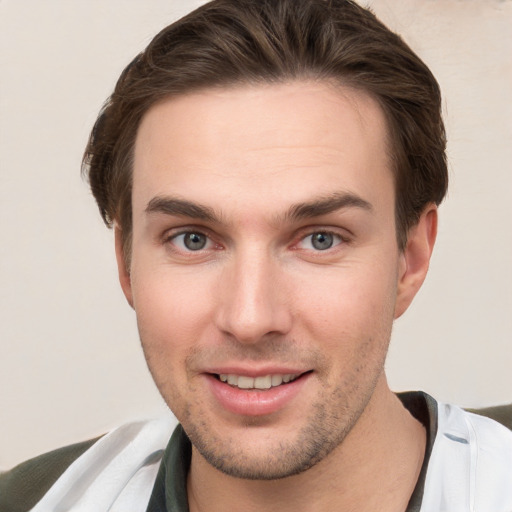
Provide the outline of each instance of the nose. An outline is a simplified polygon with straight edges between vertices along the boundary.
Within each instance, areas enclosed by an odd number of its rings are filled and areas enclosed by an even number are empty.
[[[219,329],[239,342],[247,344],[254,344],[273,335],[282,335],[288,333],[291,328],[292,320],[290,300],[287,296],[284,275],[275,258],[264,252],[266,251],[247,251],[233,258],[228,267],[224,269],[222,280],[219,287],[219,299],[216,315],[217,325]]]

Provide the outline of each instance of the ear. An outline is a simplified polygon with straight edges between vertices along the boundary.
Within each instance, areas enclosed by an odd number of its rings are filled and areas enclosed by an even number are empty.
[[[435,204],[429,204],[423,211],[417,224],[410,228],[406,246],[400,257],[397,296],[395,307],[395,319],[401,316],[409,306],[422,284],[426,276],[437,234],[437,208]]]
[[[116,257],[118,269],[118,274],[121,287],[126,298],[131,307],[133,308],[133,300],[131,282],[130,270],[127,266],[123,245],[123,237],[121,228],[116,224],[114,225],[115,247]]]

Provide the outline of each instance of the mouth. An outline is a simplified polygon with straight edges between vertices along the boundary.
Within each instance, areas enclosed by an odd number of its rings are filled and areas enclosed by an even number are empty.
[[[311,372],[306,372],[301,374],[270,374],[263,376],[253,377],[244,375],[228,374],[214,374],[214,377],[220,381],[227,384],[232,387],[244,390],[251,390],[264,391],[291,383],[302,376]]]
[[[295,373],[285,373],[288,369],[264,370],[259,374],[246,371],[226,368],[218,372],[210,372],[206,373],[208,385],[217,402],[225,411],[240,416],[263,416],[272,414],[285,409],[294,400],[298,397],[309,381],[313,373],[313,370],[302,372],[295,370]]]

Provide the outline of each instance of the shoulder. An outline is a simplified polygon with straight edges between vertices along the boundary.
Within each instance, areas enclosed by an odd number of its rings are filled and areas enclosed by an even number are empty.
[[[440,403],[438,407],[438,429],[429,464],[425,485],[424,506],[423,510],[473,510],[477,512],[505,512],[512,509],[512,431],[500,423],[483,415],[465,411],[453,405]],[[507,412],[507,405],[504,410],[500,408],[500,413]]]
[[[100,437],[61,448],[36,457],[20,464],[8,471],[0,474],[0,510],[7,512],[24,512],[33,507],[72,463],[90,448],[99,440]]]
[[[500,423],[506,427],[510,430],[512,430],[512,403],[510,404],[496,406],[477,409],[465,409],[469,412],[482,416],[490,418]]]
[[[0,476],[0,511],[5,512],[25,512],[29,510],[40,512],[54,510],[93,510],[97,512],[110,510],[115,506],[122,510],[145,510],[160,464],[161,458],[176,423],[172,416],[159,419],[130,423],[117,428],[105,435],[87,442],[59,449],[26,462],[1,475]]]

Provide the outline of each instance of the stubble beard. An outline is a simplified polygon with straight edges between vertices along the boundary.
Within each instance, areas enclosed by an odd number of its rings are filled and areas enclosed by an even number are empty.
[[[236,478],[254,480],[276,480],[299,474],[309,469],[325,458],[329,454],[343,441],[357,419],[353,418],[341,429],[333,424],[333,418],[329,419],[321,407],[315,407],[316,412],[298,434],[295,440],[290,442],[281,441],[276,445],[268,449],[265,455],[255,460],[249,456],[239,447],[226,445],[210,434],[204,432],[197,424],[189,423],[185,430],[193,445],[204,459],[212,466],[225,474]]]
[[[298,432],[292,432],[287,438],[285,433],[277,431],[259,453],[246,449],[246,445],[238,439],[230,439],[212,428],[212,420],[202,413],[204,404],[200,404],[200,399],[187,403],[177,386],[168,381],[163,383],[150,364],[151,358],[146,354],[148,365],[157,386],[167,404],[177,417],[195,449],[212,467],[231,477],[253,480],[276,480],[296,475],[311,468],[327,457],[340,446],[354,427],[365,410],[372,397],[379,379],[384,370],[386,350],[367,359],[366,349],[374,343],[369,339],[362,344],[359,363],[349,371],[337,386],[329,386],[323,381],[325,391],[311,407],[309,415]],[[317,377],[322,380],[321,374],[328,375],[330,365],[320,353],[311,358],[316,360],[313,368],[324,368]],[[247,419],[245,428],[254,430],[257,437],[257,429],[265,425],[265,420],[259,423],[257,419]],[[366,374],[367,379],[360,380],[362,374]],[[185,407],[175,408],[178,403]],[[200,355],[207,355],[207,350]]]
[[[357,394],[359,390],[340,386],[330,393],[329,400],[314,404],[310,415],[301,429],[291,437],[277,442],[270,440],[265,453],[256,456],[251,452],[245,450],[243,444],[231,439],[224,439],[216,435],[206,422],[188,412],[184,416],[181,421],[183,427],[195,449],[210,465],[225,474],[236,478],[254,480],[274,480],[294,476],[311,468],[334,452],[343,442],[363,413],[371,398],[378,379],[377,378],[356,403],[348,403],[345,397]],[[259,429],[258,425],[248,422],[247,428]]]

